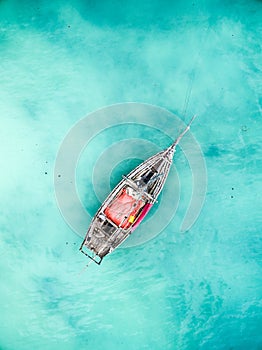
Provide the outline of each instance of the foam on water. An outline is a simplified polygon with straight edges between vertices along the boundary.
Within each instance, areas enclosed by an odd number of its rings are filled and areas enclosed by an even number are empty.
[[[137,1],[124,4],[116,1],[89,2],[81,1],[34,1],[2,0],[0,4],[0,81],[1,199],[0,222],[1,234],[0,259],[1,303],[0,348],[4,350],[55,349],[71,350],[88,348],[101,349],[258,349],[262,348],[261,327],[261,208],[260,204],[262,156],[261,148],[262,70],[261,40],[262,34],[262,2],[253,0],[231,3],[227,1]],[[181,234],[179,228],[187,206],[191,183],[183,169],[186,165],[182,152],[178,150],[176,161],[177,172],[186,175],[180,180],[183,190],[175,217],[161,234],[143,245],[117,250],[105,259],[101,267],[92,265],[83,274],[78,275],[87,260],[77,251],[81,240],[65,223],[56,205],[53,184],[54,163],[59,146],[69,129],[88,113],[104,106],[121,102],[136,101],[162,106],[182,117],[185,98],[193,76],[194,78],[187,115],[199,114],[191,130],[204,151],[208,175],[208,189],[204,207],[196,223],[188,232]],[[87,200],[92,184],[84,165],[88,159],[94,161],[98,148],[105,149],[117,141],[117,133],[111,129],[93,140],[88,149],[91,159],[85,152],[77,170],[78,190],[84,204],[95,212],[100,202],[96,197],[91,205]],[[158,147],[169,144],[167,136],[146,127],[129,129],[125,137],[152,141]],[[114,185],[120,174],[117,167],[106,180],[101,173],[101,180]],[[129,172],[129,164],[119,163],[119,168],[126,166]]]

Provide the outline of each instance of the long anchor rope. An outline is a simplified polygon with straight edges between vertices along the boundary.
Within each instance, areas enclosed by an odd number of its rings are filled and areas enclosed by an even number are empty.
[[[200,45],[200,47],[196,55],[195,62],[191,71],[189,74],[189,79],[188,86],[186,91],[184,103],[182,111],[182,116],[183,120],[185,120],[188,108],[189,102],[191,97],[193,86],[195,80],[197,67],[199,64],[201,53],[206,44],[209,33],[210,25],[206,28],[206,30],[203,40],[202,45]]]

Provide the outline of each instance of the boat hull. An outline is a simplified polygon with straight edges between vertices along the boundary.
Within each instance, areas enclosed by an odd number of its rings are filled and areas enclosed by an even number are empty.
[[[142,222],[157,199],[164,185],[172,163],[173,152],[168,149],[151,157],[138,166],[122,179],[116,187],[112,191],[98,210],[93,219],[89,227],[84,240],[80,248],[82,252],[97,263],[100,264],[103,258],[110,253],[127,239]]]
[[[87,232],[84,240],[80,248],[82,252],[97,263],[100,264],[103,258],[110,253],[122,243],[142,222],[157,199],[166,181],[178,143],[187,132],[196,116],[194,115],[184,130],[173,143],[171,146],[146,160],[127,175],[122,180],[112,191],[96,213]]]

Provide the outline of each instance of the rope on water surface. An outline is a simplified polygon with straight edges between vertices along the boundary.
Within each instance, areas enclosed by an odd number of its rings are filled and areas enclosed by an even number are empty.
[[[197,54],[194,65],[190,73],[189,74],[189,81],[185,97],[185,99],[182,111],[182,116],[183,120],[185,120],[189,103],[192,91],[193,85],[195,79],[196,73],[196,69],[199,63],[201,52],[202,52],[204,47],[206,44],[209,32],[210,27],[210,23],[207,28],[204,36],[202,46],[201,44]]]
[[[81,271],[77,274],[79,276],[83,274],[89,266],[89,264],[93,261],[89,261],[91,262],[87,262],[89,263],[83,267]]]
[[[195,69],[193,69],[190,75],[191,75],[188,86],[186,93],[184,104],[182,112],[182,118],[185,119],[189,103],[190,98],[191,96],[193,84],[195,77]]]

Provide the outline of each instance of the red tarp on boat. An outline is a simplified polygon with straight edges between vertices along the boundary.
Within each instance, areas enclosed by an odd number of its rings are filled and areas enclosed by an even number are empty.
[[[125,187],[119,196],[115,199],[113,201],[104,211],[106,216],[118,226],[121,224],[121,228],[125,228],[125,229],[129,228],[134,221],[136,216],[138,212],[145,204],[142,200],[138,200],[134,198],[127,193]]]

